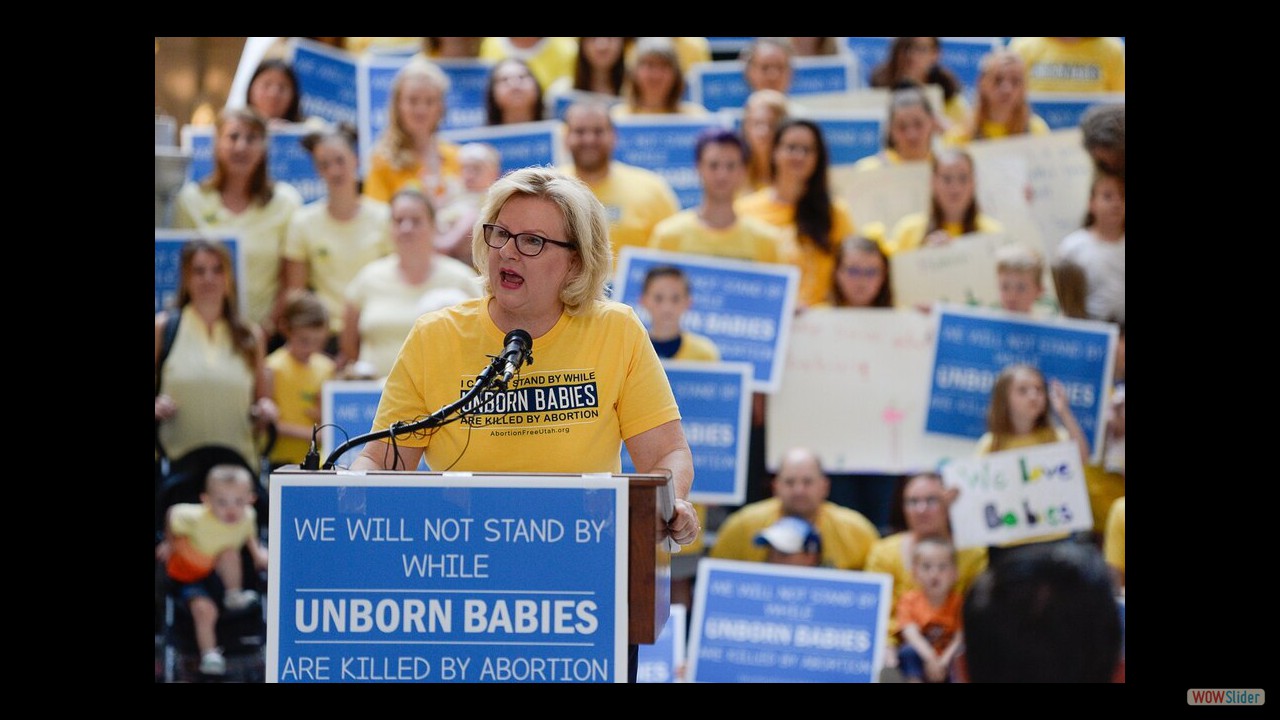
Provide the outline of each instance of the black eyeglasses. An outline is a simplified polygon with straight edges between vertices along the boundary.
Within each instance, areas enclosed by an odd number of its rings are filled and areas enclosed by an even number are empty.
[[[531,233],[512,233],[500,226],[492,224],[482,224],[485,243],[490,247],[496,249],[501,249],[514,237],[517,251],[524,256],[533,257],[539,255],[548,243],[560,246],[572,250],[577,248],[574,244],[550,239]]]

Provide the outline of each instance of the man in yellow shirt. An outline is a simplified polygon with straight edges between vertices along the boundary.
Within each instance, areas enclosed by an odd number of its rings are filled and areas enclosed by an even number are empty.
[[[754,540],[758,533],[772,525],[784,516],[800,517],[810,523],[822,539],[821,566],[853,570],[863,570],[871,546],[881,537],[874,525],[858,512],[827,500],[830,490],[830,480],[823,470],[816,454],[810,449],[799,447],[787,451],[772,484],[774,497],[746,505],[727,517],[719,529],[710,556],[714,558],[767,562],[769,547],[757,545]]]
[[[566,131],[566,147],[572,158],[572,164],[560,170],[585,182],[605,207],[615,263],[622,247],[627,245],[647,247],[654,228],[660,221],[677,213],[680,209],[678,198],[669,183],[655,172],[614,160],[612,156],[616,143],[616,131],[612,123],[607,103],[595,101],[584,101],[570,105],[564,116]]]

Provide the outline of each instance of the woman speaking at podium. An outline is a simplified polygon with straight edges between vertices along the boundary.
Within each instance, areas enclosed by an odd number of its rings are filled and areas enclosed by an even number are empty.
[[[613,266],[604,207],[585,184],[544,166],[511,171],[490,188],[472,236],[473,259],[485,285],[484,296],[420,316],[405,342],[386,381],[374,423],[375,430],[413,421],[457,401],[473,389],[487,362],[523,330],[533,342],[514,364],[519,371],[507,384],[483,391],[436,427],[367,443],[351,470],[416,469],[424,453],[429,467],[435,471],[619,473],[622,441],[640,473],[670,473],[674,480],[676,513],[667,526],[672,539],[684,546],[694,541],[700,526],[687,498],[693,479],[693,463],[670,384],[642,324],[630,306],[604,299],[604,287]],[[520,369],[525,354],[533,358]]]

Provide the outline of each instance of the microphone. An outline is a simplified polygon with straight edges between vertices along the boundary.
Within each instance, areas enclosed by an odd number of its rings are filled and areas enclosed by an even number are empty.
[[[506,334],[504,341],[505,346],[500,359],[506,363],[499,382],[501,387],[506,388],[513,375],[515,375],[524,364],[533,364],[532,352],[532,337],[528,332],[522,329],[515,329]]]

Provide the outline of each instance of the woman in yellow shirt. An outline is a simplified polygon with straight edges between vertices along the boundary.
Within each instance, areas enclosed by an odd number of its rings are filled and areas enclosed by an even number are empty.
[[[1021,56],[1009,50],[1002,50],[985,55],[980,64],[976,107],[972,120],[966,124],[952,127],[944,137],[948,144],[957,145],[980,139],[992,139],[1024,134],[1039,135],[1049,134],[1050,129],[1045,120],[1031,111],[1027,94],[1027,73],[1025,64]]]
[[[395,76],[390,93],[387,124],[374,148],[364,186],[364,192],[368,197],[387,203],[397,191],[407,186],[419,186],[437,205],[444,206],[460,183],[461,171],[457,145],[440,140],[436,134],[446,111],[445,97],[451,85],[448,77],[438,65],[420,56],[410,60]]]
[[[941,152],[935,156],[932,166],[930,208],[928,212],[914,213],[903,217],[895,226],[888,240],[886,251],[892,254],[928,246],[943,245],[962,235],[978,232],[1003,233],[1003,225],[980,211],[976,196],[976,182],[972,157],[965,151],[953,148]]]
[[[831,193],[828,176],[829,156],[820,126],[807,119],[790,118],[782,122],[775,135],[772,159],[772,182],[768,187],[741,197],[735,203],[735,209],[740,215],[758,218],[784,231],[782,259],[800,267],[800,284],[797,301],[799,307],[811,306],[826,301],[834,268],[840,239],[855,233],[854,223],[848,204]]]

